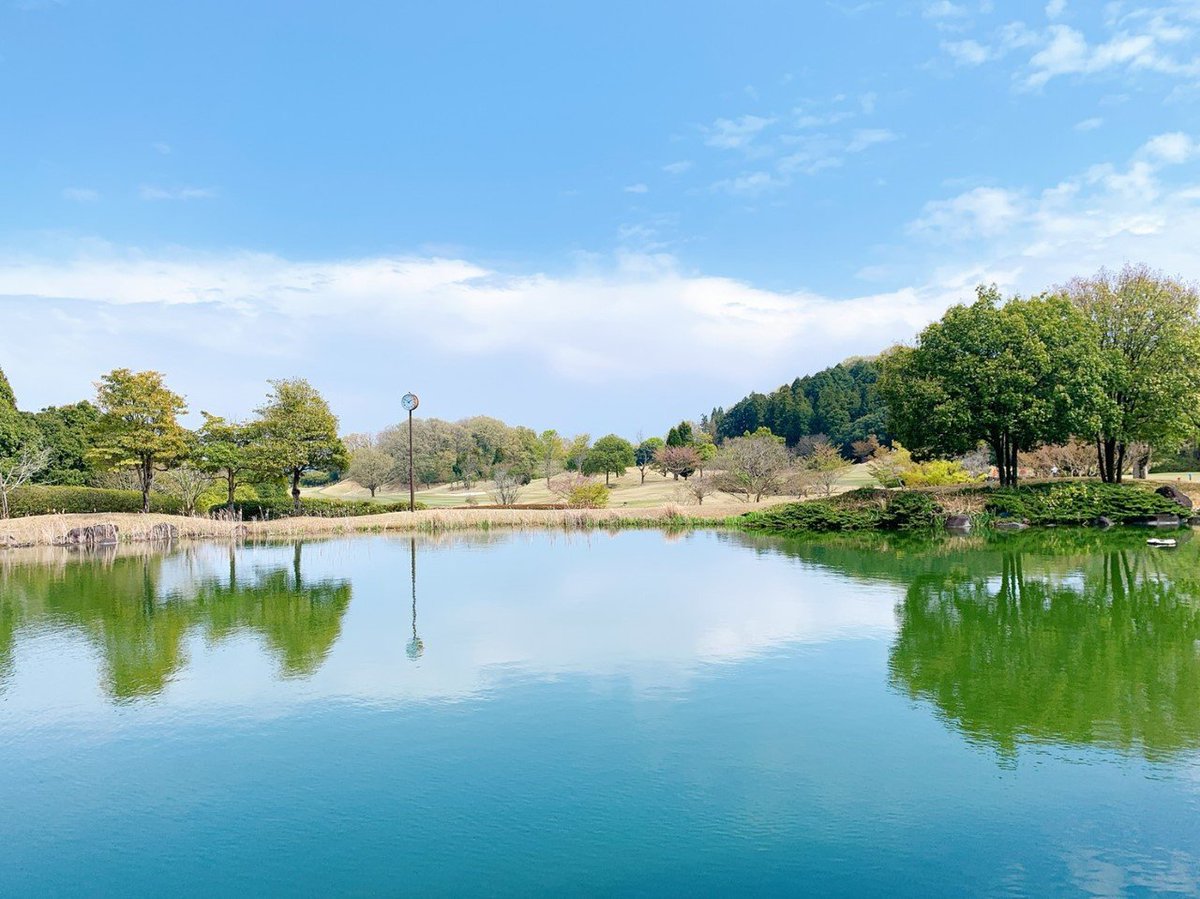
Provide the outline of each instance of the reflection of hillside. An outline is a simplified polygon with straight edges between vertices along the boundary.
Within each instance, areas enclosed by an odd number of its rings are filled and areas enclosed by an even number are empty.
[[[157,694],[186,663],[185,639],[198,630],[215,642],[238,633],[258,634],[277,658],[285,675],[302,676],[315,672],[340,634],[342,618],[350,602],[351,587],[347,581],[302,582],[300,575],[300,548],[297,544],[293,566],[257,571],[249,581],[237,578],[232,548],[228,578],[205,577],[185,589],[163,587],[163,556],[124,556],[106,560],[85,558],[64,567],[21,566],[0,570],[0,683],[11,670],[14,635],[18,628],[44,625],[77,629],[97,648],[103,660],[105,689],[113,698],[124,699]]]
[[[735,537],[767,552],[780,552],[809,564],[866,580],[891,582],[904,587],[906,596],[898,608],[899,632],[890,654],[890,681],[913,698],[932,702],[946,721],[970,737],[1012,754],[1021,741],[1097,745],[1159,757],[1200,746],[1200,548],[1195,540],[1169,552],[1147,548],[1143,532],[1061,531],[1000,537],[929,541],[879,537],[783,540]]]

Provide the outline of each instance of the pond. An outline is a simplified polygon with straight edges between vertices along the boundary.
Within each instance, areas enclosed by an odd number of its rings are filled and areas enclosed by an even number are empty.
[[[313,893],[670,894],[1110,895],[1200,892],[1200,540],[1153,551],[1141,535],[1064,532],[930,543],[877,539],[784,540],[728,532],[541,533],[418,538],[380,536],[269,546],[190,545],[160,555],[134,551],[108,556],[16,551],[0,558],[0,889],[2,894],[184,895]]]

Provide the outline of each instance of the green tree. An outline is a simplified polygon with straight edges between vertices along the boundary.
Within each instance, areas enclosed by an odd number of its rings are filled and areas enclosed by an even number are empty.
[[[639,469],[642,485],[645,480],[647,469],[653,466],[656,452],[665,445],[664,439],[657,437],[651,437],[642,441],[635,450],[635,459],[634,463]]]
[[[10,383],[2,368],[0,370],[0,406],[7,406],[14,409],[17,407],[16,398]]]
[[[630,442],[614,434],[609,434],[597,440],[583,459],[583,474],[604,474],[606,487],[611,474],[621,475],[631,466],[635,465],[635,451]]]
[[[955,306],[921,333],[914,348],[898,347],[885,357],[878,388],[887,403],[892,430],[917,456],[958,455],[973,450],[979,441],[986,441],[994,453],[1002,485],[1011,486],[1017,483],[1017,453],[1094,429],[1099,401],[1099,340],[1094,326],[1064,298],[1013,299],[1002,305],[996,288],[980,288],[974,304]]]
[[[564,461],[567,451],[564,440],[555,429],[549,429],[542,432],[538,439],[538,454],[541,471],[549,487],[550,480]]]
[[[369,490],[373,499],[379,487],[386,483],[389,476],[396,467],[396,460],[386,452],[374,446],[364,446],[354,451],[350,456],[348,477]]]
[[[694,440],[693,429],[691,423],[686,421],[682,421],[677,425],[670,428],[666,439],[666,445],[674,447],[691,446]]]
[[[92,447],[87,454],[87,460],[100,467],[111,469],[134,469],[142,495],[143,512],[149,512],[149,498],[156,473],[188,457],[190,450],[189,432],[178,423],[178,416],[188,411],[184,398],[165,387],[161,373],[154,371],[133,372],[128,369],[115,369],[97,382],[97,404],[101,413],[93,429]]]
[[[87,459],[87,452],[91,446],[92,433],[100,416],[99,410],[90,402],[82,401],[74,404],[46,408],[30,416],[31,423],[40,436],[40,443],[51,452],[46,470],[36,479],[41,482],[59,485],[79,486],[88,482],[93,470]]]
[[[306,471],[344,468],[347,462],[347,453],[338,435],[338,421],[319,392],[304,379],[283,379],[270,381],[271,389],[266,404],[258,409],[262,438],[259,443],[258,464],[262,470],[276,472],[287,477],[290,483],[294,512],[300,513],[300,479]]]
[[[1102,269],[1095,277],[1070,281],[1061,291],[1097,328],[1099,335],[1105,398],[1095,439],[1101,478],[1107,482],[1120,482],[1131,443],[1140,442],[1175,450],[1196,430],[1200,408],[1200,324],[1197,319],[1198,293],[1196,287],[1141,266],[1126,266],[1116,274]]]
[[[227,493],[227,507],[231,512],[234,507],[236,490],[239,484],[254,471],[257,461],[255,454],[256,441],[262,436],[257,423],[230,422],[221,417],[203,412],[204,422],[199,430],[195,454],[195,461],[200,469],[224,481]]]

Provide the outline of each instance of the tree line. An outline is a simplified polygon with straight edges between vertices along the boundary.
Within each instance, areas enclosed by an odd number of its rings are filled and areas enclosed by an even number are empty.
[[[150,494],[166,480],[190,512],[203,492],[220,483],[230,509],[239,498],[239,488],[255,488],[253,495],[289,487],[294,510],[300,511],[300,481],[307,472],[344,469],[349,453],[338,435],[338,421],[319,392],[303,379],[270,380],[268,395],[251,420],[237,423],[203,411],[201,427],[190,431],[178,420],[189,411],[184,397],[168,388],[160,372],[122,369],[110,371],[97,382],[95,400],[29,413],[19,411],[9,382],[0,371],[0,514],[7,516],[8,494],[23,483],[111,486],[116,478],[129,478],[141,494],[143,511],[150,511]]]

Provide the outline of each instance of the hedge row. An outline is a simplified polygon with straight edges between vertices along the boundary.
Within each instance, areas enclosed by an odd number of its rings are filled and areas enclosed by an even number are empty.
[[[31,485],[16,489],[9,496],[10,516],[15,517],[62,513],[137,513],[142,511],[142,497],[138,491],[80,487]],[[320,517],[340,517],[369,515],[408,510],[408,503],[381,503],[301,498],[302,515]],[[270,519],[288,517],[294,513],[291,498],[268,501],[251,501],[235,503],[243,519]],[[150,497],[151,512],[165,514],[182,514],[182,503],[178,498],[153,492]],[[425,508],[424,504],[416,503],[417,510]],[[211,508],[216,511],[222,506],[218,505]]]
[[[354,517],[410,510],[408,502],[381,503],[366,501],[345,501],[302,497],[300,514],[309,517]],[[239,510],[243,519],[272,519],[290,517],[295,514],[292,500],[290,498],[268,501],[253,501],[236,503],[235,508]],[[414,506],[418,510],[428,508],[425,504],[418,502]],[[218,511],[219,507],[214,507],[213,512]]]
[[[10,515],[14,517],[61,513],[130,512],[142,512],[142,497],[139,491],[83,487],[31,485],[18,488],[9,495]],[[164,514],[181,514],[182,506],[179,500],[170,496],[152,493],[150,499],[151,511]]]

